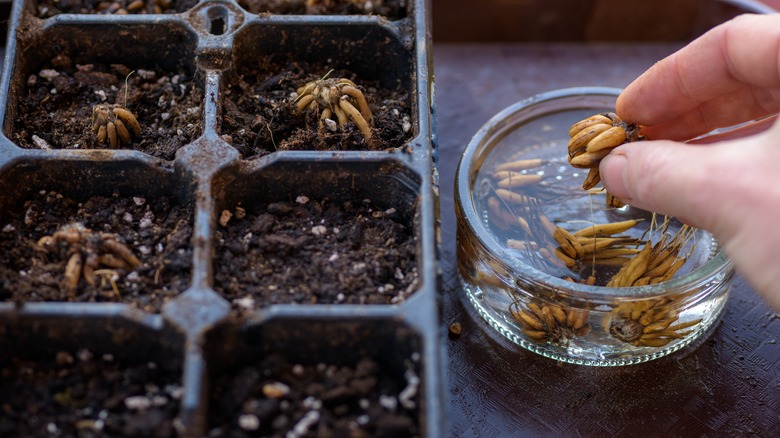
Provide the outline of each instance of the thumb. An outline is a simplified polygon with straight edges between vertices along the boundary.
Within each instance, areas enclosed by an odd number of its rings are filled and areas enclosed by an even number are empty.
[[[717,235],[733,235],[740,218],[757,205],[752,198],[761,194],[761,186],[758,181],[746,177],[745,173],[758,171],[770,158],[749,151],[757,147],[747,144],[756,140],[741,139],[710,145],[693,145],[669,141],[647,141],[630,143],[619,147],[601,161],[600,174],[605,186],[610,193],[627,204],[646,210],[677,217],[687,223],[710,231]],[[774,179],[773,169],[765,169],[764,177]]]
[[[775,269],[776,249],[780,243],[780,231],[777,227],[777,219],[780,215],[780,176],[774,168],[780,159],[780,121],[772,129],[750,137],[707,145],[695,145],[666,141],[649,141],[630,143],[617,148],[600,163],[600,175],[608,191],[630,205],[650,211],[675,216],[691,225],[708,230],[714,235],[746,280],[768,300],[776,309],[780,309],[780,270]]]

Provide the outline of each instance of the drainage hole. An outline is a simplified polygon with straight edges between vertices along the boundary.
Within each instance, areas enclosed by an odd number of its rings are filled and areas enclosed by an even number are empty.
[[[214,7],[209,9],[208,14],[210,22],[210,27],[209,32],[213,35],[223,35],[226,31],[227,27],[228,15],[228,11],[223,7]]]

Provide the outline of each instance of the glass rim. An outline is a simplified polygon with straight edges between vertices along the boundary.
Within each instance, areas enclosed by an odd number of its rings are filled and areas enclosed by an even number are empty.
[[[469,142],[461,157],[456,173],[455,184],[455,200],[471,233],[497,260],[508,272],[521,274],[565,295],[583,298],[655,298],[691,290],[699,285],[712,281],[714,277],[720,273],[727,273],[733,269],[733,264],[721,248],[708,260],[702,265],[685,274],[662,283],[642,286],[620,287],[619,288],[576,283],[565,280],[537,269],[521,261],[498,243],[480,219],[471,196],[473,180],[481,164],[482,152],[490,150],[508,133],[513,131],[528,120],[518,118],[524,111],[560,100],[579,97],[598,96],[615,99],[623,89],[610,87],[585,86],[556,89],[538,94],[512,104],[500,111],[479,128]],[[557,107],[556,109],[538,114],[536,118],[563,110]],[[594,105],[581,105],[570,109],[585,108],[599,108]]]

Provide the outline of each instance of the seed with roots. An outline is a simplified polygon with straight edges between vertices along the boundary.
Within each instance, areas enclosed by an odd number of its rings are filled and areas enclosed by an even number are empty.
[[[141,137],[141,128],[135,116],[128,110],[117,105],[100,104],[93,107],[92,118],[92,128],[96,136],[98,144],[107,144],[112,149],[128,146],[133,137]]]
[[[624,303],[615,307],[602,321],[602,329],[615,338],[638,347],[662,347],[677,339],[681,339],[690,334],[693,330],[685,330],[698,324],[703,320],[697,319],[677,324],[673,324],[680,318],[672,306],[674,302],[664,298],[655,300],[643,300],[630,303]]]
[[[367,143],[372,146],[374,142],[372,135],[373,116],[368,103],[363,93],[358,89],[356,84],[345,78],[337,78],[327,79],[323,78],[306,84],[297,89],[297,96],[294,102],[298,111],[311,111],[319,114],[320,124],[320,129],[324,129],[324,120],[331,119],[335,115],[339,126],[343,127],[351,120],[356,126]]]
[[[567,146],[569,163],[574,167],[591,169],[583,183],[583,190],[590,190],[600,182],[600,176],[597,169],[601,160],[614,148],[624,143],[643,139],[639,134],[639,126],[624,122],[615,113],[604,113],[595,115],[573,124],[568,131],[570,139]],[[607,192],[607,205],[611,208],[619,208],[625,205]]]
[[[518,302],[513,302],[509,309],[511,314],[520,325],[524,333],[535,342],[546,342],[559,345],[566,345],[577,336],[582,336],[590,332],[590,327],[587,323],[588,311],[567,308],[560,304],[554,303],[537,304],[533,302],[522,305]]]
[[[71,298],[76,295],[80,278],[84,278],[87,284],[94,286],[96,272],[102,267],[117,269],[130,270],[141,265],[141,261],[134,255],[130,248],[119,242],[114,234],[102,232],[96,232],[78,223],[71,223],[63,226],[50,236],[45,236],[37,241],[43,251],[53,252],[63,245],[67,245],[69,257],[65,267],[62,285],[62,290]]]

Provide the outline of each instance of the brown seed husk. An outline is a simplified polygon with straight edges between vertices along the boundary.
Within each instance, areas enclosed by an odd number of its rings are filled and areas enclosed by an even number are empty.
[[[592,153],[598,152],[607,149],[612,149],[626,142],[627,136],[625,128],[618,126],[614,126],[601,133],[590,141],[588,143],[586,149],[587,152]]]
[[[534,241],[528,241],[512,239],[507,239],[507,247],[512,249],[519,250],[534,250],[538,249],[538,243]]]
[[[595,166],[590,169],[582,186],[583,190],[589,190],[596,186],[601,180],[600,175],[599,167]]]
[[[587,237],[607,235],[612,235],[627,231],[636,225],[641,220],[632,220],[634,219],[624,221],[594,225],[586,227],[573,233],[576,237]]]
[[[610,150],[602,150],[595,152],[586,152],[575,156],[571,158],[570,163],[573,167],[580,168],[587,168],[598,167],[601,160],[609,154]]]
[[[578,133],[587,128],[594,125],[599,124],[612,125],[614,119],[610,119],[607,115],[601,114],[597,114],[576,123],[572,125],[569,131],[569,137],[574,137]]]
[[[540,159],[528,159],[524,160],[518,160],[506,163],[501,164],[496,167],[496,171],[516,171],[529,169],[538,167],[544,164],[544,160]]]
[[[500,180],[497,184],[498,187],[503,188],[517,188],[524,187],[530,185],[536,184],[542,180],[542,175],[515,175],[513,176],[509,176],[504,179]]]
[[[517,206],[522,206],[531,204],[535,198],[528,196],[505,189],[496,189],[496,195],[503,200]]]
[[[587,148],[592,141],[605,132],[609,131],[612,127],[611,123],[609,124],[596,124],[588,127],[578,132],[576,135],[572,136],[568,144],[568,152],[571,154],[577,153],[576,152]]]

